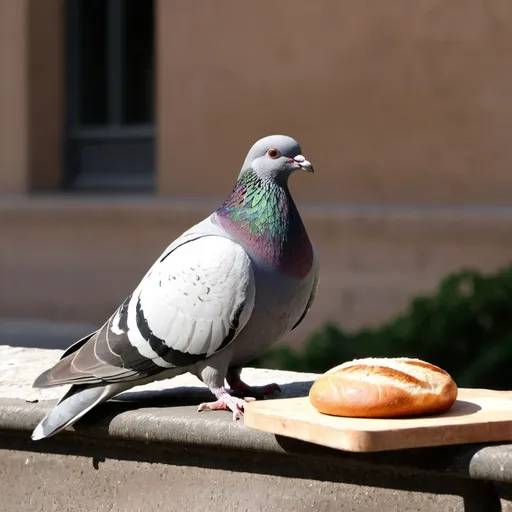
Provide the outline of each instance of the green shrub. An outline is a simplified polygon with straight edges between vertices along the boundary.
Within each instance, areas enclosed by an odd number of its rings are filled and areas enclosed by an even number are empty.
[[[363,330],[348,334],[334,324],[327,324],[313,333],[306,343],[302,353],[295,352],[288,347],[281,346],[266,353],[255,362],[257,366],[278,369],[321,373],[340,363],[354,358],[369,357],[395,357],[404,356],[421,358],[447,370],[461,387],[481,387],[499,389],[512,389],[512,267],[507,267],[493,274],[485,275],[476,270],[466,269],[445,277],[434,294],[415,298],[411,303],[407,311],[379,328]]]

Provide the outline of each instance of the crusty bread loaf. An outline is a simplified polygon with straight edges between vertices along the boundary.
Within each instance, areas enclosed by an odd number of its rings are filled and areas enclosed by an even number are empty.
[[[309,394],[310,403],[320,412],[328,415],[373,418],[388,418],[438,413],[445,411],[451,407],[457,398],[458,387],[449,374],[440,368],[422,360],[406,358],[367,358],[347,362],[333,368],[318,378],[314,383]]]

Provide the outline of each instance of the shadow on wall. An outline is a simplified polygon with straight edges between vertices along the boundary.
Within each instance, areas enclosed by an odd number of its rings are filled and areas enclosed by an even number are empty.
[[[38,348],[49,349],[66,349],[76,341],[98,328],[98,326],[86,323],[68,323],[29,319],[0,319],[0,344],[16,347]]]

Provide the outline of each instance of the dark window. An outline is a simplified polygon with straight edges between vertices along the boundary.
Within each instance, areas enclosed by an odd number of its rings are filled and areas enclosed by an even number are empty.
[[[81,15],[79,31],[79,54],[71,57],[77,60],[76,64],[79,75],[70,83],[70,87],[76,88],[80,92],[76,125],[108,125],[108,78],[107,73],[108,69],[107,48],[107,3],[103,0],[89,0],[80,2]],[[79,27],[70,27],[74,32]]]
[[[155,80],[154,45],[154,0],[68,0],[66,4],[68,28],[67,61],[67,90],[66,159],[65,186],[69,188],[96,190],[149,190],[153,188],[154,165],[154,84]]]
[[[123,68],[123,81],[126,85],[123,100],[123,110],[122,115],[124,123],[129,124],[153,123],[153,76],[154,62],[153,39],[153,10],[148,8],[148,0],[132,0],[125,3],[125,29],[123,33],[123,49],[125,66]]]

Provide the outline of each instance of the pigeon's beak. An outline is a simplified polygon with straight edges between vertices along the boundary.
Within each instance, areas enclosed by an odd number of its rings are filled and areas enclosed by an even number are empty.
[[[294,160],[302,170],[309,172],[314,173],[314,169],[311,163],[305,159],[303,155],[297,155],[293,160]]]

